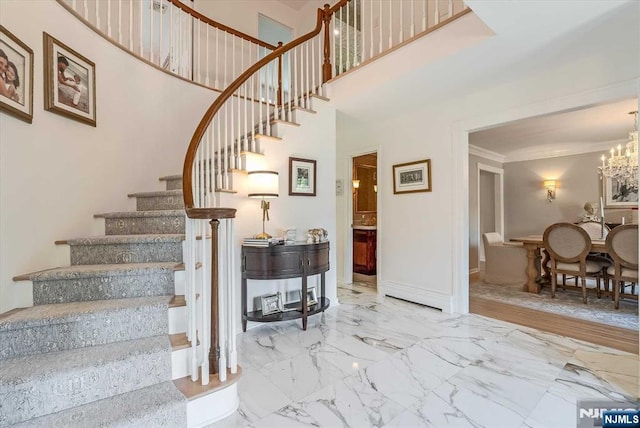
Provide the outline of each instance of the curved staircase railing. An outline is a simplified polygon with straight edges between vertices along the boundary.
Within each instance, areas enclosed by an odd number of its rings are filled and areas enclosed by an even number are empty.
[[[204,235],[205,221],[211,220],[213,228],[220,209],[216,208],[218,192],[234,192],[234,174],[239,170],[247,170],[249,154],[263,154],[263,143],[274,138],[271,125],[282,121],[293,122],[294,111],[310,109],[312,97],[322,96],[324,83],[438,28],[468,12],[461,0],[340,0],[333,6],[326,5],[317,11],[316,25],[313,30],[285,45],[279,44],[277,48],[246,69],[218,96],[205,113],[192,136],[183,165],[183,195],[188,223],[199,224]],[[227,277],[227,286],[219,288],[213,283],[212,299],[216,299],[216,292],[223,294],[231,306],[213,303],[212,321],[209,361],[205,363],[215,374],[217,369],[222,382],[226,377],[226,366],[235,371],[235,329],[213,324],[228,320],[233,328],[236,316],[233,312],[234,297],[228,295],[235,289],[232,275]],[[195,242],[196,234],[187,235],[187,242]],[[233,254],[233,240],[228,243],[229,255]],[[193,268],[195,260],[185,262]],[[225,317],[224,311],[232,311]]]
[[[117,46],[155,67],[192,82],[217,90],[224,88],[231,82],[247,67],[257,61],[262,54],[275,50],[275,46],[213,20],[188,7],[179,0],[56,0],[64,7],[95,31]]]

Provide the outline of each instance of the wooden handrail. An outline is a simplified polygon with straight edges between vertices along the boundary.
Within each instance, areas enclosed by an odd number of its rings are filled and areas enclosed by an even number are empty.
[[[228,99],[232,96],[239,87],[264,66],[276,59],[286,52],[309,40],[321,32],[325,15],[330,9],[328,5],[325,5],[325,9],[317,9],[317,23],[315,28],[310,32],[302,36],[283,46],[278,47],[272,52],[251,66],[231,83],[210,106],[202,118],[193,135],[187,150],[183,166],[183,195],[186,212],[189,217],[190,210],[194,208],[194,202],[192,185],[193,173],[193,165],[200,142],[212,120],[214,116]]]
[[[276,46],[260,40],[247,34],[241,32],[218,22],[213,20],[190,8],[184,4],[179,0],[167,0],[175,6],[194,17],[212,26],[231,34],[274,51]]]

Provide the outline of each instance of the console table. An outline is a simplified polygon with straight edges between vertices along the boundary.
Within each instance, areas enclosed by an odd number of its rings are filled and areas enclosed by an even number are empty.
[[[329,269],[329,242],[312,244],[298,243],[264,247],[242,246],[242,255],[241,259],[242,269],[241,297],[242,301],[242,326],[245,333],[247,321],[270,322],[281,321],[302,318],[303,331],[307,329],[307,317],[323,311],[329,306],[330,302],[325,296],[325,274]],[[295,278],[302,278],[301,295],[305,297],[299,302],[290,303],[285,305],[285,309],[294,309],[289,311],[262,315],[262,309],[247,313],[247,280],[269,280]],[[321,274],[321,286],[320,295],[317,303],[308,307],[307,302],[307,276]]]

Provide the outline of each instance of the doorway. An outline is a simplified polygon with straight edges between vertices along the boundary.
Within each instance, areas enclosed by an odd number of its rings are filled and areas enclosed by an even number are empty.
[[[352,157],[352,180],[351,184],[352,190],[352,273],[354,282],[360,282],[376,288],[377,282],[377,195],[378,190],[377,175],[377,152]]]
[[[478,266],[485,261],[484,248],[482,237],[484,233],[491,232],[498,232],[504,239],[504,208],[503,169],[480,163],[478,163],[477,170],[478,217],[478,234],[477,238],[478,246]]]

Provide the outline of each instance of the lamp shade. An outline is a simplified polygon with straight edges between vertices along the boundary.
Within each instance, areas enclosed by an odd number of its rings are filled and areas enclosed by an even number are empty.
[[[556,180],[554,179],[546,179],[548,180],[544,180],[543,185],[545,189],[551,190],[555,190],[556,186]]]
[[[254,198],[275,198],[279,196],[279,174],[275,171],[250,171],[248,174],[248,196]]]

